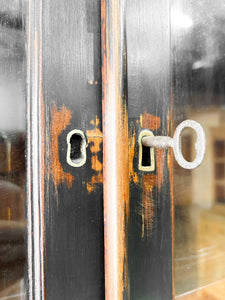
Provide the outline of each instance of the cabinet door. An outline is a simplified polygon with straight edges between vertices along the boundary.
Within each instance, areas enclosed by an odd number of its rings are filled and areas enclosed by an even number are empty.
[[[208,1],[204,4],[200,1],[144,1],[140,1],[114,2],[103,1],[103,76],[103,81],[104,155],[103,166],[105,173],[106,187],[104,191],[105,198],[106,266],[106,299],[171,299],[175,297],[182,299],[223,299],[224,295],[224,208],[224,109],[224,4],[220,1]],[[191,169],[188,163],[184,165],[174,159],[177,149],[165,149],[159,143],[151,156],[151,149],[144,149],[140,139],[142,132],[146,129],[156,136],[172,136],[181,122],[187,120],[194,120],[201,124],[205,137],[200,141],[198,132],[188,127],[192,122],[185,122],[188,126],[181,131],[180,150],[187,162],[193,162],[200,152],[204,152],[206,139],[206,152],[200,167]],[[107,161],[113,161],[117,168],[107,167]],[[113,270],[112,261],[117,266]],[[123,163],[123,172],[119,167]],[[109,190],[117,192],[108,194]],[[130,181],[127,185],[127,175]],[[123,188],[119,187],[122,181]]]
[[[225,221],[225,156],[224,71],[225,11],[223,1],[151,0],[84,0],[58,0],[34,1],[7,0],[0,3],[0,94],[1,98],[0,143],[0,269],[0,298],[35,299],[145,299],[159,300],[178,299],[224,299]],[[199,122],[204,129],[206,141],[206,152],[202,164],[196,169],[186,169],[177,164],[172,147],[143,146],[144,135],[173,137],[176,128],[183,121],[189,119]],[[187,161],[192,161],[203,147],[204,142],[195,150],[196,134],[191,128],[186,128],[181,132],[180,150]]]
[[[172,267],[173,251],[172,253],[173,230],[172,226],[173,220],[173,170],[172,149],[155,149],[152,157],[150,150],[143,147],[140,140],[141,131],[148,129],[156,136],[172,136],[173,128],[173,100],[171,94],[171,65],[170,60],[171,56],[170,41],[170,1],[127,1],[127,55],[129,130],[129,138],[135,141],[130,148],[130,167],[133,171],[130,175],[130,222],[128,232],[128,266],[130,282],[130,299],[172,299],[173,290],[172,279],[173,274]],[[151,157],[150,161],[146,160],[147,155]]]
[[[29,37],[28,51],[29,56],[28,101],[30,105],[28,112],[30,134],[28,144],[29,149],[31,174],[28,179],[30,188],[28,216],[31,226],[28,235],[29,246],[33,250],[29,252],[30,299],[104,299],[104,270],[103,205],[102,185],[103,181],[102,170],[102,134],[101,101],[101,76],[100,1],[96,0],[77,1],[71,0],[62,1],[48,0],[46,1],[29,1],[28,33]]]
[[[103,119],[104,158],[103,163],[105,186],[115,190],[117,194],[110,193],[104,188],[106,248],[105,254],[106,260],[106,299],[172,299],[173,291],[172,259],[173,255],[172,247],[173,233],[172,229],[173,215],[173,176],[172,153],[171,149],[152,149],[146,148],[142,145],[141,136],[146,129],[154,135],[171,136],[173,123],[172,118],[170,47],[170,1],[138,1],[123,1],[103,1],[103,71]],[[111,160],[116,168],[107,168],[107,162]],[[117,268],[113,269],[109,262],[117,263]],[[119,88],[114,92],[115,84]],[[112,212],[117,220],[112,219]],[[110,110],[115,117],[111,117]]]
[[[128,104],[129,128],[129,141],[135,140],[134,152],[130,152],[132,159],[130,178],[130,218],[128,228],[127,266],[129,282],[129,295],[131,299],[171,299],[175,297],[182,299],[224,299],[224,245],[225,237],[224,233],[225,223],[224,200],[225,196],[224,181],[224,47],[225,37],[224,33],[225,19],[224,3],[220,1],[206,1],[208,2],[179,0],[163,1],[146,1],[128,1],[126,19]],[[173,136],[178,125],[183,121],[189,119],[194,120],[200,123],[204,129],[206,142],[206,152],[202,164],[197,168],[190,170],[181,167],[174,158],[174,151],[170,150],[155,149],[155,171],[140,171],[138,152],[140,147],[138,136],[141,129],[149,129],[157,136]],[[186,161],[193,161],[204,143],[200,143],[200,149],[195,148],[196,134],[191,128],[185,128],[181,134],[181,150]]]

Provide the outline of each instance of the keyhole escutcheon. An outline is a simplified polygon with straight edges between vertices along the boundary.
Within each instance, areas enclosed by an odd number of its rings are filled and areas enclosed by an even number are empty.
[[[67,138],[67,162],[70,166],[75,167],[79,167],[83,166],[86,162],[86,149],[87,145],[86,138],[84,134],[81,130],[75,129],[68,133]]]

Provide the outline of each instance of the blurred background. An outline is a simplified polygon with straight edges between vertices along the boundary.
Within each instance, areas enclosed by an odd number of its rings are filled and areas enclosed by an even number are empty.
[[[181,169],[174,160],[174,192],[175,214],[175,291],[176,295],[188,294],[181,299],[224,299],[225,291],[225,2],[221,0],[171,0],[171,55],[173,106],[173,122],[174,130],[179,123],[186,119],[194,119],[202,125],[206,134],[206,153],[204,161],[200,167],[192,171]],[[182,150],[185,158],[191,162],[195,156],[194,144],[196,137],[193,130],[184,129],[182,136]],[[192,294],[198,288],[202,289]]]
[[[25,19],[27,7],[26,1],[22,0],[1,0],[0,3],[0,299],[25,299],[24,280],[24,273],[26,262],[26,251],[24,242],[26,221],[25,220],[25,160],[26,118],[25,112],[26,94],[26,45],[27,38],[25,30],[26,28]]]

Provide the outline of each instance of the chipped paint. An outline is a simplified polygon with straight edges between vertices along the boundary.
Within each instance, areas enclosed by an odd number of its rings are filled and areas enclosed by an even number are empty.
[[[96,118],[90,121],[90,124],[94,126],[94,129],[90,130],[87,130],[88,143],[89,143],[90,150],[92,154],[91,161],[91,167],[97,174],[92,175],[91,179],[87,184],[87,189],[89,194],[95,191],[99,183],[103,183],[103,166],[101,161],[100,163],[98,156],[101,150],[101,145],[103,141],[103,137],[102,133],[98,127],[100,125],[100,121],[96,115]]]
[[[142,183],[143,187],[142,198],[142,239],[145,235],[150,236],[153,229],[155,209],[155,202],[153,198],[153,192],[157,189],[158,193],[160,192],[163,182],[164,169],[165,159],[165,150],[161,149],[156,149],[156,174],[151,174],[147,173],[143,174]],[[148,129],[153,131],[159,129],[161,125],[161,119],[145,112],[140,117],[140,123],[142,128]]]
[[[58,185],[66,182],[68,189],[71,189],[74,178],[70,173],[68,173],[64,172],[63,168],[59,160],[59,148],[58,139],[59,135],[63,132],[70,123],[71,117],[72,119],[72,115],[71,111],[64,106],[62,107],[58,110],[55,104],[55,102],[52,106],[51,113],[51,139],[50,144],[51,166],[51,173],[56,190],[58,186]]]
[[[153,131],[159,129],[161,125],[161,121],[160,117],[157,117],[146,112],[144,112],[143,115],[140,116],[140,123],[142,128],[149,129]]]
[[[103,165],[104,187],[104,218],[105,262],[105,300],[122,300],[127,292],[127,263],[126,256],[127,246],[125,233],[127,229],[126,221],[129,216],[129,159],[128,128],[126,89],[124,85],[126,76],[125,26],[125,0],[113,1],[102,0],[101,4],[102,14],[102,67],[103,127],[103,132],[104,136],[103,143]]]
[[[155,209],[153,195],[154,188],[157,188],[158,193],[160,192],[163,182],[163,175],[165,160],[165,150],[161,149],[156,149],[156,157],[157,169],[156,174],[144,174],[143,177],[143,185],[142,202],[143,200],[142,209],[143,207],[142,216],[142,237],[143,239],[146,231],[146,233],[148,237],[151,233],[153,228],[154,220],[154,207]]]
[[[144,238],[145,232],[146,230],[148,236],[150,232],[151,232],[153,227],[154,209],[153,193],[153,189],[156,184],[156,179],[157,179],[156,175],[148,174],[144,174],[143,179],[143,190],[142,197],[143,201],[142,206],[143,206],[142,223],[142,238]]]
[[[138,184],[139,180],[137,172],[134,171],[134,158],[137,153],[136,152],[135,145],[136,139],[136,135],[134,126],[131,122],[131,126],[129,132],[129,181],[131,182],[135,182],[133,183]]]
[[[163,183],[164,177],[164,173],[165,157],[165,149],[156,149],[156,154],[157,170],[156,174],[157,178],[157,186],[160,192]]]

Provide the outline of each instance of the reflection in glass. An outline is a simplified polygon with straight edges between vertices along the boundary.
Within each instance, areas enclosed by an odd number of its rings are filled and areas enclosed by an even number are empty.
[[[25,45],[25,28],[24,15],[26,7],[24,0],[1,0],[0,3],[0,299],[25,299],[24,280],[24,275],[26,258],[25,251],[25,180],[25,126],[26,122],[25,113],[25,96],[26,68]]]
[[[174,112],[174,129],[182,120],[193,119],[200,123],[205,130],[207,142],[205,160],[199,168],[192,171],[181,169],[174,160],[174,193],[175,215],[175,292],[179,299],[215,299],[222,300],[225,296],[225,190],[225,7],[224,0],[172,0],[172,10],[177,14],[171,13],[173,88]],[[194,144],[195,138],[191,132],[183,132],[185,141],[182,146],[182,151],[187,158],[192,160],[195,156]],[[185,18],[178,18],[181,14]]]

